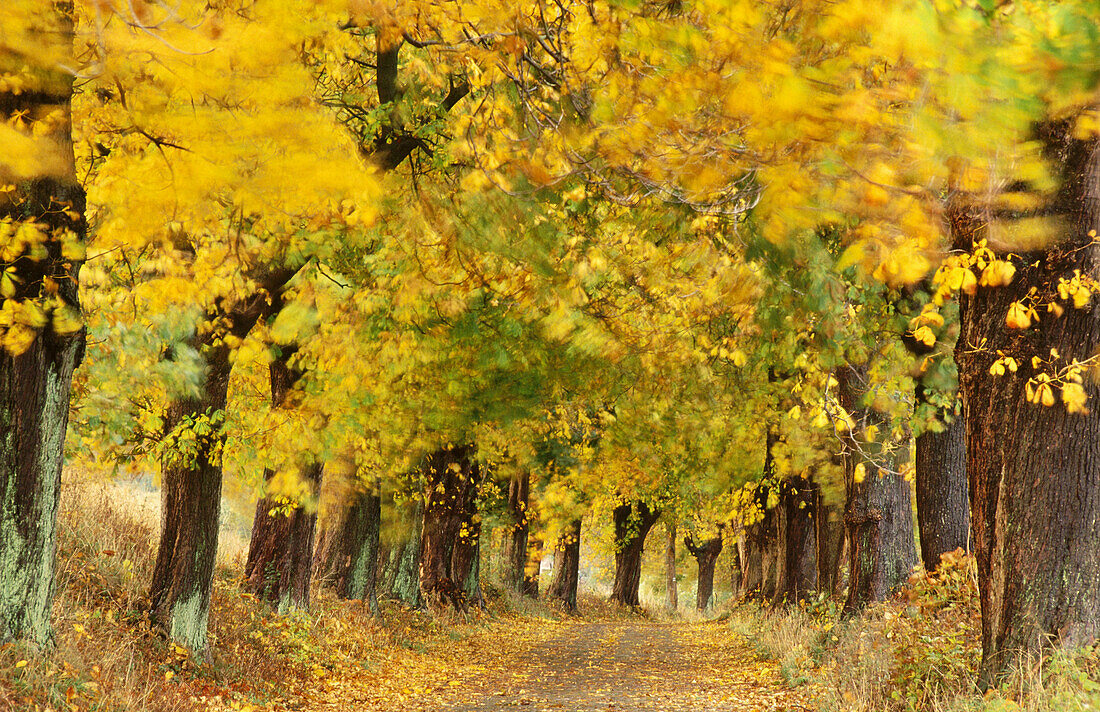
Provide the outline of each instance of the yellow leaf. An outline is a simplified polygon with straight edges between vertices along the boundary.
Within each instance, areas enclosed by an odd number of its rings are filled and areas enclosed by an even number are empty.
[[[28,661],[24,659],[25,660],[20,660],[15,664],[15,668],[19,669],[20,668],[26,667],[28,663]]]

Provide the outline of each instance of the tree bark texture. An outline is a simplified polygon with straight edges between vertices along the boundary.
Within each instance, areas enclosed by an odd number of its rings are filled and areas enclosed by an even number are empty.
[[[403,540],[394,546],[394,569],[392,578],[388,583],[387,589],[390,596],[414,608],[422,606],[419,581],[419,567],[421,547],[421,532],[423,524],[423,503],[419,500],[412,513],[408,533]]]
[[[740,538],[735,544],[731,552],[731,566],[730,579],[731,595],[734,600],[740,599],[741,593],[741,585],[743,578],[742,563],[742,543]]]
[[[659,516],[659,510],[654,511],[644,502],[636,501],[617,506],[613,512],[616,548],[616,567],[612,593],[609,599],[624,606],[640,606],[639,593],[642,557],[645,539]]]
[[[529,526],[527,512],[529,495],[530,475],[527,471],[510,478],[507,506],[507,525],[502,553],[503,565],[501,577],[505,587],[518,593],[522,593],[527,555],[527,545]]]
[[[469,512],[469,499],[475,496],[480,480],[480,473],[477,463],[473,461],[473,446],[459,446],[443,448],[429,455],[424,466],[427,483],[419,576],[421,594],[430,609],[440,611],[449,604],[464,612],[468,611],[468,599],[464,588],[469,571],[470,559],[465,553],[466,543],[457,560],[455,554],[461,536],[470,537],[472,523]],[[455,568],[456,560],[460,566],[460,570]]]
[[[712,604],[714,577],[716,563],[723,547],[723,538],[720,532],[717,536],[696,545],[690,535],[684,539],[685,546],[696,560],[698,565],[696,607],[700,612],[705,610]]]
[[[869,603],[884,600],[906,582],[918,560],[915,543],[910,484],[897,473],[908,457],[908,448],[900,447],[889,453],[859,439],[863,428],[875,424],[881,433],[889,430],[881,415],[863,405],[863,398],[867,391],[867,376],[864,368],[849,366],[837,370],[839,399],[856,424],[853,432],[849,433],[845,463],[846,500],[845,509],[845,526],[849,549],[849,591],[844,610],[847,615],[855,614]],[[858,483],[855,475],[858,462],[864,465],[866,476]]]
[[[776,564],[778,544],[778,516],[774,508],[768,508],[769,487],[763,484],[757,487],[756,500],[762,518],[746,526],[742,538],[741,558],[743,577],[741,588],[742,596],[752,599],[772,600],[776,587]]]
[[[783,481],[780,491],[779,516],[780,520],[778,549],[781,560],[779,570],[781,574],[775,602],[785,600],[790,603],[805,599],[806,595],[818,590],[818,543],[816,523],[814,517],[821,496],[820,489],[813,481],[803,476]]]
[[[292,608],[308,610],[310,581],[313,562],[316,509],[313,502],[300,503],[287,513],[286,506],[266,494],[257,503],[245,569],[246,587],[254,594],[272,604],[282,613]],[[300,374],[288,366],[288,354],[283,354],[269,366],[272,407],[279,408],[284,404],[287,396]],[[299,468],[299,474],[314,499],[318,492],[322,474],[322,464],[310,463]],[[270,483],[275,474],[273,470],[265,469],[265,483]]]
[[[331,587],[339,598],[347,600],[363,600],[375,616],[379,613],[377,591],[381,514],[381,482],[375,481],[373,488],[366,491],[354,489],[345,510],[335,518],[325,536],[324,555],[319,558],[320,569],[318,577],[322,583]]]
[[[994,683],[1020,660],[1054,646],[1073,647],[1093,643],[1100,633],[1100,390],[1090,375],[1084,377],[1088,413],[1069,413],[1059,398],[1049,407],[1027,401],[1027,380],[1054,371],[1075,359],[1083,362],[1095,356],[1100,346],[1100,315],[1095,294],[1084,309],[1057,294],[1059,279],[1073,279],[1075,269],[1093,280],[1100,276],[1100,251],[1089,231],[1100,231],[1100,148],[1095,141],[1073,140],[1073,118],[1041,127],[1039,133],[1052,163],[1061,169],[1059,190],[1043,212],[1059,232],[1046,247],[1020,254],[1015,277],[1008,286],[981,287],[961,298],[962,325],[956,353],[966,414],[967,468],[982,614],[983,655],[979,681],[984,687]],[[969,250],[973,241],[990,234],[982,204],[972,209],[959,204],[950,209],[955,245]],[[1038,305],[1057,302],[1066,310],[1060,317],[1042,310],[1041,320],[1024,329],[1006,329],[1006,315],[1011,303],[1035,297]],[[1020,361],[1019,373],[993,376],[989,370],[999,351]],[[1053,348],[1059,354],[1054,364],[1031,369],[1033,357],[1051,361]],[[1063,383],[1054,383],[1053,394],[1059,397]],[[1003,258],[1008,253],[990,240]]]
[[[559,600],[567,611],[573,612],[577,611],[577,595],[579,576],[579,566],[581,519],[576,519],[570,523],[558,538],[554,556],[554,575],[547,589],[547,597]]]
[[[62,246],[63,241],[80,248],[86,238],[85,195],[76,178],[70,133],[72,74],[50,66],[38,78],[40,85],[22,92],[0,91],[0,122],[7,126],[16,114],[36,120],[56,111],[63,117],[43,139],[53,141],[59,163],[48,176],[19,180],[7,174],[4,157],[0,155],[0,183],[14,183],[14,191],[0,194],[0,218],[36,225],[46,236],[41,245],[44,254],[34,254],[32,244],[0,263],[0,274],[7,275],[8,296],[0,296],[0,308],[37,300],[46,307],[47,324],[39,326],[16,322],[0,328],[0,645],[19,637],[44,647],[54,641],[50,615],[56,575],[56,522],[72,376],[84,353],[84,330],[79,321],[78,279],[81,260]],[[45,26],[40,29],[43,44],[59,43],[66,54],[72,49],[71,3],[55,3],[52,10],[43,10]],[[0,75],[10,69],[16,76],[27,59],[15,56],[0,59]]]
[[[961,549],[970,551],[970,525],[966,463],[965,421],[963,415],[954,415],[943,432],[925,432],[916,438],[915,451],[916,503],[922,561],[926,570],[933,571],[937,568],[941,554]]]
[[[169,634],[172,640],[196,652],[205,652],[208,615],[218,536],[222,474],[223,419],[231,368],[228,348],[220,338],[225,332],[242,340],[261,316],[267,314],[273,300],[267,296],[276,293],[298,270],[288,268],[274,271],[267,276],[268,289],[263,287],[225,312],[208,315],[209,323],[227,325],[193,338],[193,346],[203,355],[205,372],[198,396],[179,398],[170,403],[165,415],[162,460],[162,520],[160,540],[150,589],[151,619]]]
[[[819,496],[815,518],[815,523],[817,530],[818,552],[818,589],[830,595],[839,595],[842,591],[842,567],[845,532],[843,520],[843,510],[839,505],[825,503],[824,498]]]
[[[665,562],[666,566],[666,588],[668,604],[669,609],[674,611],[678,609],[678,594],[676,564],[676,544],[677,528],[674,523],[667,524],[667,530],[668,537],[667,541]]]

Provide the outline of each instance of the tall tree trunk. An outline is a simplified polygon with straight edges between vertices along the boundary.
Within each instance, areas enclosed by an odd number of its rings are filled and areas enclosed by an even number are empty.
[[[757,491],[757,504],[760,508],[762,518],[746,527],[742,539],[742,567],[744,574],[741,588],[743,597],[771,600],[776,590],[777,571],[778,533],[777,513],[774,508],[767,508],[769,487],[760,484]]]
[[[1097,279],[1100,251],[1092,235],[1100,229],[1100,143],[1073,139],[1074,118],[1041,127],[1039,132],[1051,162],[1061,168],[1059,191],[1042,213],[1059,231],[1044,248],[1018,255],[1014,280],[1008,286],[977,287],[974,294],[961,296],[962,327],[956,351],[966,415],[967,467],[982,616],[981,685],[991,685],[1022,658],[1051,648],[1088,645],[1100,636],[1100,400],[1096,381],[1086,374],[1081,385],[1088,397],[1087,412],[1070,413],[1056,397],[1051,406],[1028,402],[1029,387],[1037,400],[1060,395],[1071,401],[1075,383],[1038,384],[1027,377],[1053,373],[1073,362],[1093,359],[1100,347],[1100,314],[1093,294],[1091,306],[1079,309],[1056,293],[1059,279],[1073,280],[1075,269],[1090,279]],[[1012,303],[1029,300],[1033,288],[1040,302],[1059,302],[1066,311],[1059,317],[1042,310],[1042,319],[1024,329],[1006,328],[1006,315]],[[986,236],[983,204],[971,211],[957,204],[951,211],[955,245],[969,249],[973,240]],[[1001,352],[1021,363],[1019,374],[991,375],[990,368]],[[1054,363],[1029,370],[1033,357]]]
[[[666,588],[668,599],[668,605],[669,609],[674,611],[678,609],[678,596],[676,566],[676,544],[677,528],[675,523],[668,523],[667,528],[668,539],[667,542],[665,564],[666,562]]]
[[[527,545],[529,526],[527,513],[530,481],[530,472],[516,474],[510,479],[507,507],[507,524],[502,555],[503,563],[502,580],[505,587],[518,593],[522,593],[527,555]]]
[[[863,405],[863,398],[867,391],[867,374],[863,368],[849,366],[836,371],[841,403],[857,423],[855,432],[848,434],[848,451],[845,461],[846,498],[845,513],[846,534],[849,547],[849,594],[844,608],[846,615],[853,615],[871,602],[884,600],[906,582],[918,560],[914,535],[910,484],[897,473],[908,457],[908,448],[899,446],[891,453],[885,453],[880,444],[860,441],[862,426],[877,425],[881,433],[890,430],[881,416]],[[862,481],[856,481],[857,466],[862,463],[865,474]],[[862,453],[876,456],[874,461]]]
[[[730,579],[731,595],[734,601],[739,599],[741,595],[742,569],[742,544],[740,540],[736,541],[731,553],[731,574]]]
[[[280,268],[265,276],[268,285],[235,305],[228,311],[207,315],[210,324],[228,324],[223,329],[214,329],[194,338],[191,343],[204,359],[205,373],[198,397],[180,397],[169,404],[164,420],[164,439],[162,443],[162,520],[159,547],[150,588],[151,618],[176,642],[196,652],[205,652],[208,614],[218,537],[222,475],[222,459],[224,410],[231,369],[228,348],[221,337],[227,333],[243,339],[261,316],[269,312],[273,295],[296,273],[297,268]]]
[[[245,571],[246,585],[251,592],[274,605],[281,613],[293,608],[307,610],[309,605],[310,576],[313,562],[313,550],[316,521],[315,502],[300,502],[289,511],[268,493],[257,502]],[[269,366],[272,407],[279,408],[284,404],[286,397],[301,374],[288,366],[289,353],[284,353]],[[316,499],[322,474],[321,463],[309,463],[300,468],[299,475],[312,497]],[[270,468],[265,470],[265,483],[270,483],[275,473]]]
[[[827,504],[823,497],[819,497],[815,515],[815,521],[817,529],[818,553],[818,589],[829,595],[839,595],[841,586],[841,568],[845,534],[842,508],[834,504]]]
[[[35,129],[50,129],[38,140],[49,143],[52,155],[42,159],[58,161],[49,176],[21,177],[11,174],[0,154],[0,182],[15,183],[15,190],[0,194],[0,218],[38,226],[45,254],[33,254],[37,244],[29,244],[16,255],[0,259],[0,309],[38,301],[47,311],[46,325],[37,326],[16,322],[0,327],[0,645],[19,637],[47,647],[54,641],[50,615],[55,582],[56,522],[72,376],[83,356],[84,338],[78,298],[79,254],[86,236],[84,193],[75,176],[70,120],[72,74],[58,67],[25,67],[27,56],[0,54],[0,74],[25,75],[33,71],[35,77],[23,90],[0,90],[0,123],[10,127],[16,114],[27,117]],[[59,57],[70,56],[73,39],[72,4],[42,4],[38,36],[43,46],[56,45]],[[37,121],[54,112],[65,118],[51,127]]]
[[[294,608],[308,610],[316,514],[309,503],[299,504],[289,512],[279,511],[280,505],[268,496],[264,496],[257,504],[247,561],[245,568],[246,586],[251,592],[275,606],[280,613]],[[319,487],[322,467],[319,463],[302,467],[299,474],[314,491]],[[265,470],[265,480],[269,481],[273,476],[272,470]]]
[[[347,600],[363,600],[375,616],[379,613],[377,589],[381,516],[381,483],[377,480],[369,491],[353,490],[350,494],[351,501],[346,504],[346,509],[338,515],[326,531],[323,555],[318,559],[318,578],[326,585],[332,587],[338,597]]]
[[[523,594],[531,598],[538,599],[539,595],[541,566],[543,556],[544,542],[541,534],[533,533],[528,536],[528,549],[524,575]]]
[[[554,559],[554,574],[547,591],[547,597],[559,600],[565,609],[572,612],[577,610],[577,595],[579,576],[579,563],[581,524],[581,519],[576,519],[569,524],[559,537],[556,545]]]
[[[813,481],[802,476],[782,482],[780,495],[779,512],[781,523],[778,550],[783,563],[779,568],[781,575],[775,602],[785,599],[789,604],[804,599],[806,595],[818,589],[818,544],[816,523],[814,517],[821,496],[820,489]]]
[[[696,547],[690,534],[684,540],[685,546],[696,560],[698,565],[696,608],[700,611],[704,611],[711,605],[713,594],[714,574],[717,560],[723,548],[723,539],[720,532],[716,537],[705,541]]]
[[[452,557],[452,577],[455,582],[461,584],[467,603],[484,609],[485,603],[480,581],[481,523],[477,505],[478,489],[476,481],[473,486],[467,488],[463,508],[463,520],[454,547]]]
[[[426,458],[425,469],[427,484],[424,514],[419,578],[421,593],[430,609],[440,611],[449,604],[464,612],[468,611],[467,598],[464,589],[466,570],[461,578],[455,578],[454,554],[461,532],[468,521],[467,502],[471,489],[476,489],[479,479],[479,470],[473,459],[473,448],[469,446],[445,447]]]
[[[652,512],[646,503],[638,501],[619,505],[613,512],[616,548],[616,568],[611,600],[625,606],[640,606],[639,593],[642,557],[645,539],[659,516],[659,510]]]
[[[941,554],[959,549],[970,550],[970,525],[966,463],[966,441],[964,416],[951,414],[944,417],[951,418],[943,432],[927,431],[916,438],[915,454],[916,502],[922,560],[926,570],[933,571],[937,568]]]
[[[421,548],[421,533],[423,521],[423,503],[419,498],[412,514],[408,533],[403,541],[395,548],[394,575],[388,587],[391,596],[411,607],[418,608],[423,605],[420,593],[419,576],[419,567]]]

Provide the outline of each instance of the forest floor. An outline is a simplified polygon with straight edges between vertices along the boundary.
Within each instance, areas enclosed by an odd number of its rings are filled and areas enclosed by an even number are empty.
[[[491,624],[461,641],[441,642],[438,650],[425,650],[422,657],[403,655],[368,671],[348,669],[336,673],[312,701],[311,709],[324,710],[358,709],[457,712],[476,711],[649,712],[727,712],[790,712],[813,709],[802,692],[792,691],[780,682],[775,663],[760,662],[739,637],[730,633],[728,626],[714,623],[668,623],[613,621],[556,621],[533,619],[510,620],[506,623]]]

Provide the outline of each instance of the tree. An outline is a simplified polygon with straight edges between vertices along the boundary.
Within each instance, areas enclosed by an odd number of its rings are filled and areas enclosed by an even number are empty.
[[[581,520],[577,519],[569,523],[559,536],[555,547],[554,558],[554,574],[546,592],[546,597],[558,600],[567,611],[573,612],[577,611],[577,595],[579,576]]]
[[[961,412],[946,414],[944,431],[928,430],[915,438],[915,488],[917,516],[920,538],[921,557],[926,570],[935,572],[942,554],[960,549],[971,550],[970,517],[966,468],[966,431],[964,417]]]
[[[805,477],[786,479],[780,486],[779,521],[779,554],[781,561],[779,581],[775,600],[785,599],[790,604],[804,599],[806,595],[819,589],[818,566],[821,544],[818,540],[818,534],[815,517],[819,509],[820,489],[812,480]]]
[[[642,501],[632,501],[615,506],[613,517],[615,540],[615,576],[610,599],[620,605],[636,607],[640,605],[639,590],[641,575],[642,554],[646,537],[660,515],[660,509],[651,509],[650,505]]]
[[[70,131],[73,82],[73,7],[71,2],[41,3],[18,2],[6,8],[4,26],[0,33],[0,75],[7,77],[0,92],[0,182],[6,186],[0,194],[0,557],[0,644],[22,637],[44,647],[54,642],[50,616],[55,583],[56,523],[72,376],[85,351],[78,288],[86,233],[84,192],[77,180]]]
[[[678,609],[678,597],[676,567],[676,527],[674,523],[666,524],[668,537],[667,541],[665,562],[666,578],[667,603],[669,608],[674,611]]]
[[[684,544],[698,563],[698,572],[696,606],[698,610],[703,611],[710,607],[712,602],[715,566],[723,547],[723,540],[721,530],[717,535],[696,545],[690,534],[684,539]]]
[[[507,524],[502,552],[502,580],[505,586],[518,593],[522,592],[526,559],[529,524],[527,514],[530,483],[530,472],[525,471],[515,473],[509,481],[507,508]]]
[[[1048,122],[1038,132],[1057,179],[1056,188],[1041,204],[1050,231],[1038,245],[1012,254],[994,241],[1000,231],[1027,215],[992,212],[984,200],[960,195],[952,213],[955,244],[983,261],[947,267],[969,270],[975,281],[961,292],[962,327],[956,354],[964,403],[972,521],[983,615],[981,685],[991,685],[1026,656],[1057,646],[1085,646],[1100,636],[1100,584],[1099,499],[1081,494],[1100,491],[1093,444],[1100,435],[1100,410],[1084,403],[1096,395],[1096,387],[1082,372],[1094,362],[1098,341],[1097,316],[1091,304],[1098,221],[1100,142],[1074,137],[1073,120]],[[1010,284],[992,283],[981,269],[1003,270],[1010,264]],[[1036,308],[1045,305],[1046,312],[1040,320]]]
[[[300,467],[298,482],[306,488],[301,497],[291,500],[268,493],[257,502],[245,571],[248,588],[256,595],[270,602],[281,612],[291,608],[308,609],[316,523],[315,501],[318,495],[323,469],[320,463],[312,462]],[[284,407],[288,394],[302,374],[290,368],[287,359],[274,359],[269,367],[272,408]],[[265,489],[270,489],[276,470],[267,467],[264,474]],[[315,502],[302,502],[297,499],[311,499]]]
[[[846,439],[845,467],[846,497],[844,517],[849,555],[849,593],[844,609],[848,615],[854,614],[871,602],[884,600],[907,581],[917,560],[913,525],[912,504],[909,484],[899,472],[907,458],[907,446],[867,439],[869,429],[883,430],[884,419],[865,403],[869,394],[866,368],[849,366],[837,371],[839,402],[852,415],[855,422]]]

